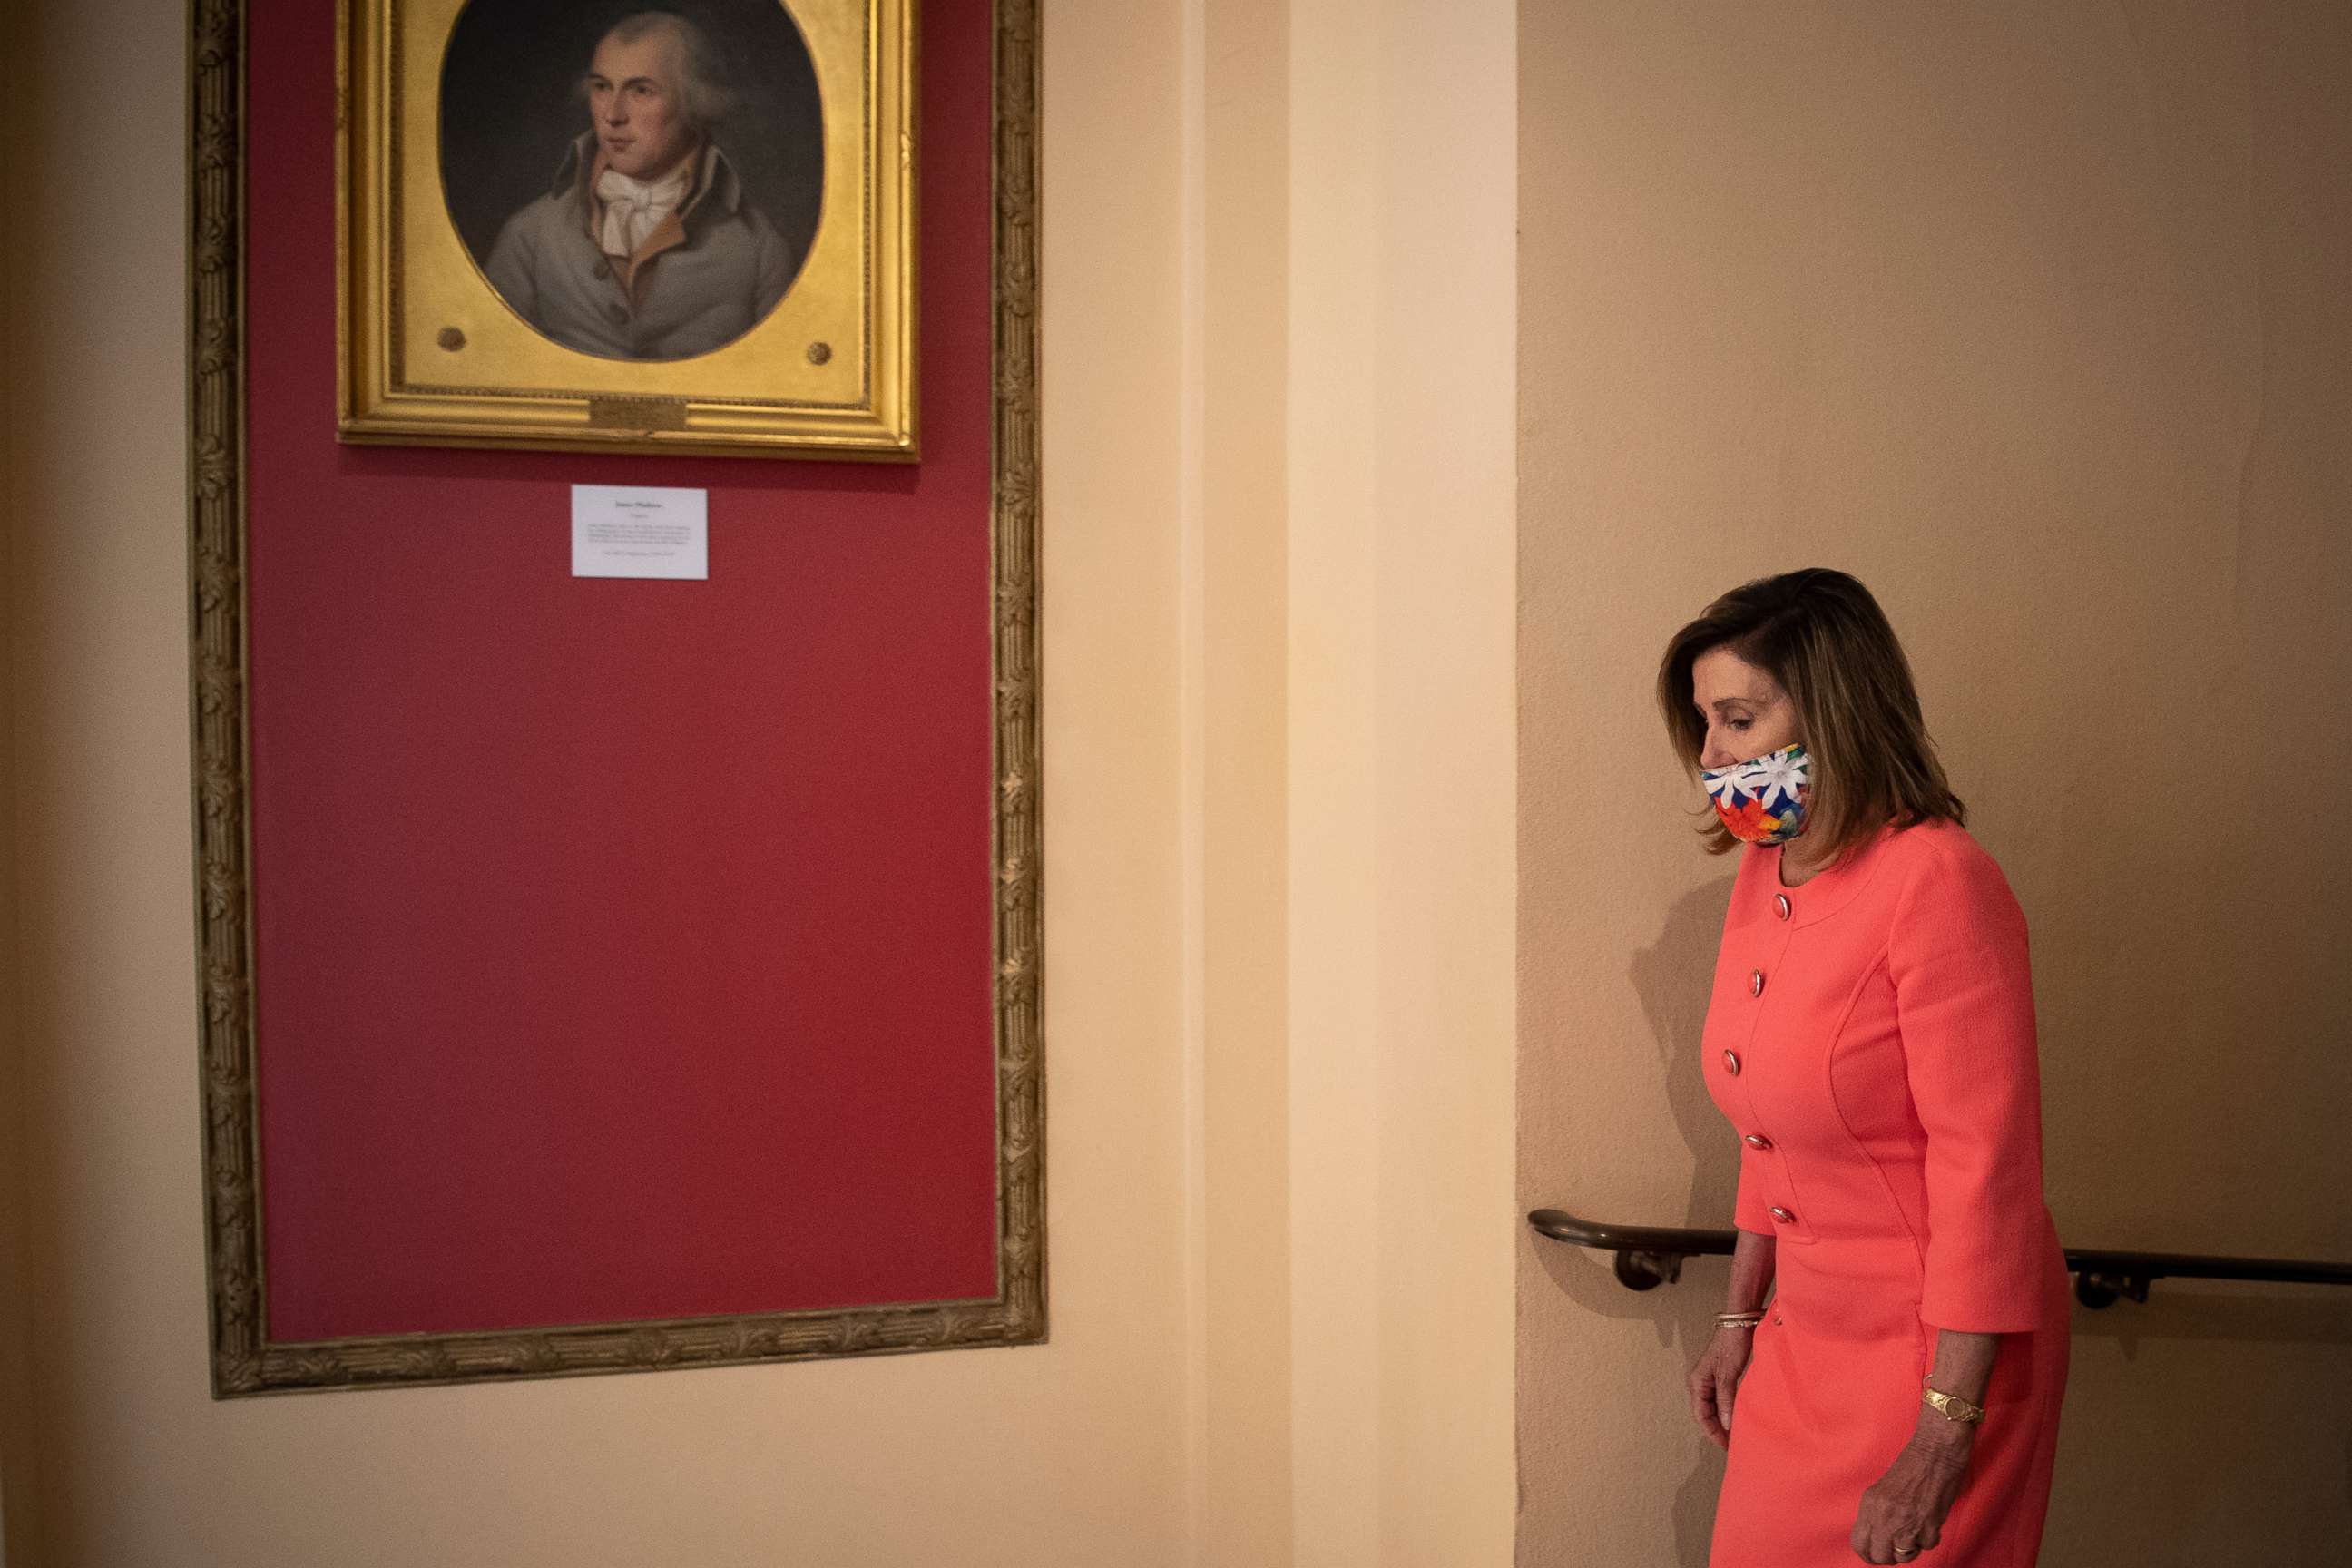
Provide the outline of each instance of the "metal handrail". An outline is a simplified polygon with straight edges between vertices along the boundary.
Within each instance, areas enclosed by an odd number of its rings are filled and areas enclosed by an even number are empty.
[[[2067,1269],[2075,1276],[2075,1295],[2086,1308],[2104,1309],[2121,1297],[2145,1303],[2155,1279],[2181,1278],[2352,1286],[2352,1264],[2066,1247]],[[1549,1238],[1614,1254],[1613,1270],[1621,1284],[1639,1291],[1678,1280],[1683,1261],[1691,1256],[1730,1256],[1737,1241],[1735,1230],[1620,1226],[1589,1221],[1558,1209],[1543,1208],[1528,1215],[1528,1225]]]

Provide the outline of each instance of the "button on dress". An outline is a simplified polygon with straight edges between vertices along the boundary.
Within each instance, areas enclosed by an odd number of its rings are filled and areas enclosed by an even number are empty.
[[[1701,1054],[1707,1089],[1741,1140],[1736,1225],[1776,1238],[1777,1291],[1737,1396],[1710,1568],[1851,1568],[1850,1536],[1864,1491],[1885,1473],[1916,1429],[1937,1329],[2003,1334],[1964,1485],[1934,1550],[1919,1559],[1938,1568],[2028,1568],[2035,1560],[2047,1506],[2068,1353],[2068,1274],[2042,1193],[2038,1067],[2025,920],[1999,867],[1961,826],[1938,822],[1887,830],[1794,889],[1781,886],[1779,847],[1746,849],[1727,916]]]

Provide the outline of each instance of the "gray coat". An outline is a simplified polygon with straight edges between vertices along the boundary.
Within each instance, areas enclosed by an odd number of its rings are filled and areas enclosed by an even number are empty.
[[[593,133],[582,135],[565,156],[552,189],[520,210],[503,226],[485,268],[488,280],[510,308],[553,342],[586,353],[616,359],[676,360],[709,353],[740,337],[765,317],[787,290],[801,260],[760,211],[746,202],[731,164],[715,145],[705,145],[694,189],[677,212],[666,218],[634,256],[624,262],[605,256],[593,237],[597,206],[590,189],[594,171]]]

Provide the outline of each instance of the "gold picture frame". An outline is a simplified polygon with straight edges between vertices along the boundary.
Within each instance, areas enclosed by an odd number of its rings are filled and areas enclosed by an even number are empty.
[[[190,660],[198,1037],[211,1384],[214,1398],[592,1374],[1043,1342],[1047,1333],[1040,808],[1037,0],[994,0],[992,10],[990,570],[992,776],[990,878],[995,1119],[996,1293],[976,1300],[477,1331],[394,1334],[302,1343],[269,1336],[256,1044],[247,617],[247,0],[193,0],[190,7],[189,182]]]
[[[588,85],[597,13],[489,0],[345,0],[340,17],[338,106],[339,435],[347,442],[908,460],[917,458],[914,0],[731,0],[718,19],[737,27],[700,51],[751,82],[722,92],[757,129],[729,147],[729,120],[701,138],[677,235],[644,240],[636,260],[603,258],[595,230],[605,154]]]

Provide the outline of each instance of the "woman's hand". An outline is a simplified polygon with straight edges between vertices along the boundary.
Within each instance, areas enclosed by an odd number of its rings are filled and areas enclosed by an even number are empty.
[[[1727,1448],[1735,1397],[1752,1350],[1753,1329],[1719,1327],[1708,1342],[1687,1380],[1694,1417],[1717,1446]]]
[[[1977,1428],[1973,1424],[1951,1420],[1923,1402],[1912,1438],[1885,1474],[1864,1492],[1851,1538],[1853,1551],[1865,1562],[1875,1564],[1910,1563],[1937,1544],[1943,1522],[1958,1490],[1972,1452]],[[2000,1348],[2001,1335],[1939,1329],[1927,1385],[1978,1405],[1983,1402]]]
[[[1950,1431],[1931,1436],[1923,1431],[1908,1443],[1885,1475],[1864,1492],[1850,1540],[1860,1560],[1874,1564],[1910,1563],[1938,1542],[1943,1521],[1959,1490],[1973,1444],[1973,1428],[1954,1424]]]

